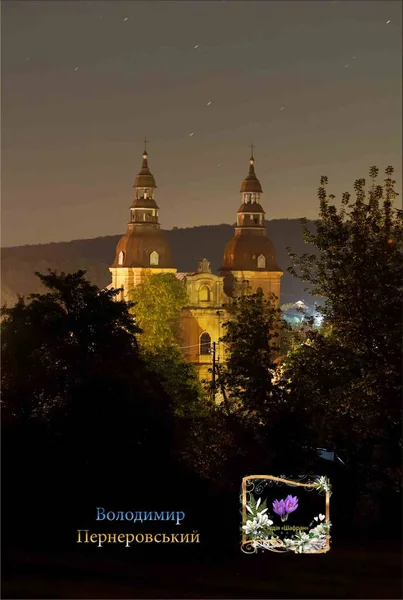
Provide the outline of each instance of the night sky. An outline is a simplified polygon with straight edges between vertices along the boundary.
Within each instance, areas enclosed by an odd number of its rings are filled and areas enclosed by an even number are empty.
[[[255,143],[256,171],[265,192],[262,199],[267,218],[316,218],[318,206],[316,192],[321,174],[328,176],[332,193],[351,190],[354,179],[367,176],[369,165],[394,165],[399,189],[401,185],[402,26],[400,1],[280,1],[96,2],[75,1],[2,2],[2,246],[9,246],[96,237],[125,232],[134,178],[140,167],[144,135],[149,139],[149,163],[158,185],[156,200],[160,207],[160,221],[164,229],[233,222],[240,203],[239,188],[248,168],[250,141]]]

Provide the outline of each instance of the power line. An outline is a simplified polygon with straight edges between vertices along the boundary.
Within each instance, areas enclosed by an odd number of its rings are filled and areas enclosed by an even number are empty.
[[[201,345],[199,344],[196,344],[192,345],[180,347],[177,348],[181,349],[184,349],[189,348],[198,347]],[[217,347],[220,343],[221,342],[212,342],[215,343]]]

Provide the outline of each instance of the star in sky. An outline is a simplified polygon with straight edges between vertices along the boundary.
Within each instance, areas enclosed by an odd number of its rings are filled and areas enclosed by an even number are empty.
[[[161,180],[169,191],[175,171],[172,155],[184,152],[181,143],[191,149],[183,159],[189,171],[194,164],[195,174],[192,183],[202,196],[212,183],[203,179],[205,170],[223,166],[215,160],[225,153],[226,169],[220,171],[226,196],[219,206],[212,201],[211,222],[223,222],[231,212],[232,186],[242,168],[239,147],[248,131],[259,138],[259,176],[275,191],[280,201],[267,200],[272,218],[298,216],[303,205],[309,217],[316,214],[315,200],[309,194],[318,164],[329,169],[329,176],[339,177],[339,151],[351,167],[340,178],[354,179],[371,147],[380,157],[395,152],[387,147],[397,128],[392,126],[399,94],[397,66],[401,69],[397,10],[391,0],[344,3],[332,10],[327,3],[301,2],[296,5],[306,6],[305,12],[285,3],[255,3],[254,12],[244,3],[229,2],[221,11],[216,3],[206,3],[202,10],[190,8],[192,3],[162,3],[157,12],[150,3],[136,3],[136,22],[153,22],[156,36],[148,47],[146,30],[128,38],[116,24],[131,20],[118,3],[106,3],[100,15],[96,3],[56,3],[50,17],[44,3],[22,3],[18,15],[9,10],[2,23],[7,39],[4,71],[11,101],[6,106],[10,185],[7,193],[11,216],[17,224],[19,217],[13,206],[53,206],[53,188],[31,197],[18,174],[21,166],[35,163],[36,190],[43,188],[52,170],[49,161],[54,134],[66,150],[66,163],[60,171],[68,182],[73,171],[79,192],[76,200],[64,185],[60,204],[67,217],[59,221],[55,211],[51,234],[57,239],[99,233],[99,224],[82,226],[76,216],[83,210],[83,222],[91,223],[85,210],[76,208],[91,185],[91,202],[95,205],[99,190],[108,197],[116,188],[123,199],[124,177],[118,167],[111,169],[111,177],[101,183],[92,166],[107,158],[111,140],[130,138],[135,156],[137,131],[145,127],[156,128],[159,145],[155,150]],[[169,192],[163,226],[170,228],[179,217],[182,225],[193,225],[203,220],[196,204],[178,217],[169,211]],[[49,239],[46,232],[35,235],[27,220],[25,229],[14,227],[22,242]],[[335,116],[328,128],[335,140],[331,147],[315,135],[333,110]],[[379,129],[391,127],[383,145],[378,139],[378,129],[367,126],[371,106],[377,115]],[[319,11],[323,28],[321,44],[329,37],[330,45],[323,44],[320,55],[312,35]],[[119,227],[120,221],[111,208],[102,225],[102,233]],[[30,135],[38,137],[36,130],[48,132],[33,156]],[[68,12],[69,32],[54,45],[54,33],[65,23]],[[290,171],[297,170],[302,182],[282,179],[285,162]],[[190,44],[201,34],[204,49],[193,60],[189,49],[201,50],[201,43]],[[127,148],[124,142],[117,149],[121,166],[127,158]],[[251,39],[245,28],[246,18],[252,22],[257,35]],[[279,35],[269,35],[269,24],[282,23]],[[301,184],[303,191],[296,207],[293,187]],[[376,74],[381,65],[389,71],[381,83]],[[82,74],[74,80],[70,74],[81,69],[78,60],[86,66]],[[97,123],[107,117],[109,126],[100,133]],[[88,146],[94,154],[85,170],[80,164],[88,159]],[[72,149],[72,127],[77,128],[77,146]],[[307,165],[301,159],[301,147],[304,135]],[[28,89],[36,77],[33,103]],[[188,143],[185,137],[195,137],[196,132],[187,130],[191,123],[199,135]],[[255,84],[260,93],[251,95],[247,89]],[[354,144],[347,143],[354,124]],[[50,92],[52,96],[52,110],[46,109]],[[6,243],[18,244],[15,233]],[[177,191],[181,199],[188,193],[185,189]],[[210,94],[214,93],[214,110],[202,111],[213,106]],[[342,113],[337,108],[341,102],[347,109]],[[350,54],[351,50],[359,50],[359,58]],[[37,224],[44,221],[33,211]],[[334,44],[343,35],[343,46]],[[387,31],[379,26],[393,24]],[[282,150],[272,154],[278,143]],[[107,91],[113,81],[113,95]],[[286,119],[277,113],[288,111]],[[104,25],[95,24],[105,16]],[[88,16],[88,28],[82,26]],[[359,110],[363,103],[369,110]],[[289,105],[278,105],[284,99]],[[128,122],[132,132],[127,135]]]

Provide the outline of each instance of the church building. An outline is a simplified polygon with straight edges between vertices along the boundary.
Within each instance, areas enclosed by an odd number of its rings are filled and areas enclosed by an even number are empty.
[[[217,274],[212,273],[210,262],[205,258],[199,261],[194,273],[177,273],[168,239],[159,224],[159,207],[154,198],[156,182],[149,169],[147,151],[144,149],[142,166],[134,182],[135,194],[130,210],[130,218],[125,235],[118,241],[114,261],[110,269],[112,276],[111,287],[121,290],[119,298],[127,300],[131,289],[140,284],[148,274],[171,273],[176,275],[186,288],[189,304],[182,310],[181,321],[182,347],[187,360],[196,365],[201,379],[207,379],[212,362],[212,348],[215,341],[217,362],[224,359],[224,350],[218,342],[224,333],[222,323],[226,320],[225,305],[230,299],[238,285],[247,282],[252,294],[260,291],[265,294],[274,293],[280,299],[280,283],[282,272],[277,263],[276,250],[267,235],[264,211],[260,203],[260,197],[263,192],[261,185],[255,174],[253,148],[248,173],[241,186],[241,205],[237,213],[237,220],[233,237],[228,241],[224,250],[222,264]]]

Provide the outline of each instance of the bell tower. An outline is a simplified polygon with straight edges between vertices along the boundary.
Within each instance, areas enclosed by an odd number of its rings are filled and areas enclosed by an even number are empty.
[[[225,290],[228,295],[233,295],[235,286],[244,282],[248,283],[253,294],[260,290],[263,294],[274,293],[279,300],[280,294],[280,280],[283,273],[277,263],[277,254],[273,244],[267,235],[264,210],[260,203],[260,198],[263,191],[260,182],[255,173],[255,162],[252,143],[248,174],[242,182],[240,191],[241,195],[241,205],[237,213],[237,220],[234,235],[228,242],[225,248],[222,266],[219,273],[225,277]]]
[[[147,273],[177,273],[173,261],[171,249],[165,234],[160,228],[159,219],[159,207],[154,198],[154,193],[157,187],[154,177],[150,171],[148,163],[147,140],[145,139],[145,145],[142,157],[142,166],[135,179],[133,187],[135,189],[134,198],[130,208],[130,215],[126,233],[117,244],[114,261],[110,269],[112,276],[112,287],[122,289],[121,299],[128,300],[128,294],[133,287],[142,283]]]

